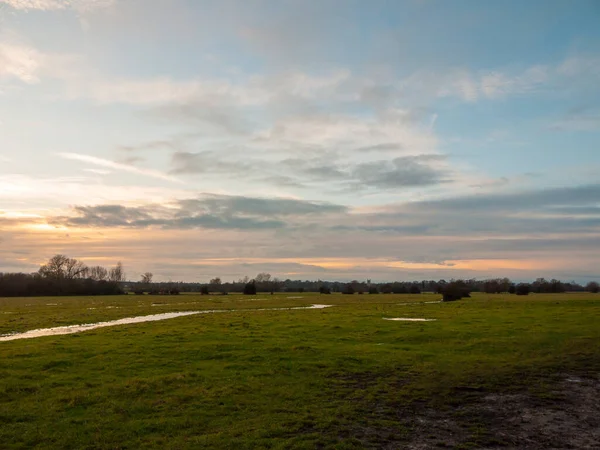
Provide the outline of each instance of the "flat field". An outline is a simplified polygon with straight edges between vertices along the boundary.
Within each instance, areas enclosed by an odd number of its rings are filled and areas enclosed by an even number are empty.
[[[451,303],[434,303],[439,295],[328,295],[300,294],[205,296],[186,294],[175,296],[0,298],[0,335],[42,328],[113,320],[129,317],[180,311],[230,310],[226,312],[192,315],[161,321],[107,327],[74,334],[0,342],[0,449],[58,448],[62,449],[215,448],[339,448],[600,448],[600,295],[582,294],[532,295],[528,297],[474,294],[473,298]],[[308,306],[315,304],[336,305],[325,309],[269,309]],[[392,321],[383,318],[413,318],[436,319],[428,322]]]

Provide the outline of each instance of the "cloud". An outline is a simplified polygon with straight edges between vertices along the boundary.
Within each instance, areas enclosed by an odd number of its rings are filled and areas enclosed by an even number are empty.
[[[68,82],[71,76],[72,71],[78,60],[76,56],[67,54],[53,53],[49,53],[43,52],[31,46],[16,40],[11,36],[0,35],[0,81],[16,81],[30,85],[39,84],[45,79],[58,79]]]
[[[172,156],[172,167],[170,174],[202,174],[206,176],[219,176],[226,175],[232,178],[242,177],[247,181],[253,179],[280,186],[301,187],[326,184],[331,190],[360,190],[374,188],[381,190],[395,190],[407,188],[432,186],[452,182],[453,173],[446,163],[446,159],[443,155],[429,154],[399,157],[386,160],[363,162],[352,160],[352,154],[347,154],[346,160],[336,153],[331,153],[323,149],[323,155],[313,158],[290,158],[281,160],[249,159],[242,160],[231,154],[209,151],[196,153],[186,152],[175,152]]]
[[[22,45],[16,45],[0,42],[0,79],[5,78],[9,79],[14,78],[26,83],[31,84],[39,82],[39,72],[41,64],[42,55],[35,49]]]
[[[83,169],[84,171],[100,175],[107,175],[112,173],[112,172],[107,170],[101,169],[85,168],[87,169]]]
[[[475,194],[431,201],[411,201],[377,207],[350,209],[343,205],[285,198],[230,196],[209,194],[158,204],[127,206],[112,204],[73,207],[69,215],[46,215],[48,223],[60,228],[39,228],[39,239],[33,234],[21,235],[18,248],[23,251],[61,251],[71,255],[106,255],[126,261],[143,271],[158,254],[163,255],[156,267],[159,274],[171,267],[181,279],[195,279],[199,266],[204,274],[241,276],[257,264],[278,276],[290,271],[306,278],[319,277],[324,269],[330,278],[343,279],[369,276],[374,279],[449,278],[463,276],[483,277],[505,275],[520,278],[550,276],[573,278],[593,275],[591,267],[596,267],[598,245],[600,238],[600,215],[597,202],[600,185],[582,186],[492,194]],[[28,222],[39,224],[45,220],[39,217],[23,217],[5,226],[13,229]],[[9,240],[2,245],[9,251],[17,248]],[[68,240],[58,235],[66,232],[71,236]],[[287,268],[288,262],[301,265]]]
[[[161,206],[154,204],[136,207],[127,207],[119,205],[77,206],[72,208],[72,214],[68,216],[59,216],[50,219],[50,223],[72,227],[84,227],[103,228],[120,227],[141,229],[151,227],[174,229],[203,228],[210,229],[229,229],[252,230],[278,229],[293,225],[295,221],[312,217],[348,212],[345,206],[319,202],[279,198],[260,198],[206,194],[199,198],[181,200]],[[289,222],[281,221],[283,217],[288,218]]]
[[[371,145],[360,147],[355,150],[358,152],[379,152],[396,151],[403,150],[402,144],[391,142],[389,143],[383,143]]]
[[[223,153],[214,151],[208,151],[196,153],[177,151],[172,154],[171,162],[172,168],[169,173],[176,174],[228,174],[234,176],[242,174],[251,175],[255,168],[254,164],[244,161],[237,160],[230,155],[223,155]]]
[[[419,156],[398,157],[390,161],[378,161],[365,163],[357,165],[353,171],[353,176],[358,184],[383,189],[405,187],[428,186],[448,182],[447,173],[428,164],[432,161],[436,162],[445,159],[439,155],[421,155]]]
[[[335,213],[343,213],[349,211],[346,206],[322,202],[314,202],[302,200],[282,198],[262,198],[239,196],[206,195],[201,199],[185,200],[180,202],[181,207],[185,210],[192,209],[202,209],[221,214],[247,214],[259,216],[290,216]]]
[[[570,108],[562,117],[551,124],[549,128],[555,131],[584,132],[594,132],[600,130],[600,109],[588,104]]]
[[[486,194],[432,201],[415,201],[385,206],[378,209],[352,210],[343,205],[284,198],[267,198],[205,194],[197,198],[179,200],[164,204],[127,207],[113,205],[79,206],[74,208],[71,216],[63,216],[53,219],[57,223],[69,226],[148,228],[153,227],[180,229],[193,228],[224,229],[272,229],[285,228],[303,242],[314,231],[321,233],[320,239],[329,239],[329,233],[350,233],[344,238],[356,242],[358,236],[367,242],[381,235],[417,238],[434,236],[455,239],[508,236],[519,237],[534,234],[539,238],[546,234],[550,240],[559,235],[600,234],[600,214],[597,202],[600,184],[579,187],[501,194]],[[328,252],[324,247],[317,252]]]
[[[51,10],[58,10],[68,8],[71,3],[67,0],[0,0],[0,2],[11,7],[15,9],[24,10],[42,10],[46,11]]]
[[[186,190],[162,186],[144,185],[125,185],[117,182],[109,183],[102,182],[100,177],[94,176],[60,177],[45,177],[10,174],[0,174],[0,203],[5,208],[11,208],[15,210],[22,210],[23,205],[27,205],[28,209],[39,210],[42,215],[49,215],[48,208],[62,208],[68,205],[79,204],[98,205],[112,202],[127,205],[140,205],[140,199],[151,197],[155,202],[167,202],[175,198],[184,198],[192,195]]]
[[[27,11],[31,10],[52,11],[70,9],[74,9],[81,12],[85,12],[108,7],[116,3],[116,0],[0,0],[0,4],[5,4],[16,10],[23,10]]]
[[[555,207],[597,204],[600,197],[600,183],[571,187],[564,187],[541,190],[534,190],[508,193],[475,195],[416,203],[408,207],[411,209],[433,211],[456,211],[460,213],[469,212],[493,212],[500,213],[533,212],[548,211]]]
[[[151,150],[155,150],[168,149],[177,150],[179,146],[177,140],[155,140],[136,145],[120,146],[119,145],[118,149],[124,152],[131,152]]]
[[[151,177],[164,180],[178,183],[182,183],[181,181],[171,176],[155,170],[140,168],[126,164],[119,163],[101,158],[88,155],[84,155],[75,153],[64,153],[57,153],[62,158],[74,160],[112,169],[115,170],[128,172]]]

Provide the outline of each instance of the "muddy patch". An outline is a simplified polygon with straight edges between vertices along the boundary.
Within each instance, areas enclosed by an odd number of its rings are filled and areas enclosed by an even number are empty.
[[[526,449],[531,450],[554,449],[600,449],[600,376],[589,377],[562,376],[545,395],[537,395],[525,390],[511,393],[497,392],[486,392],[478,388],[458,387],[454,391],[459,394],[456,401],[446,402],[423,400],[405,404],[397,401],[394,394],[402,385],[395,386],[389,385],[394,376],[384,377],[383,384],[377,374],[365,373],[348,375],[341,380],[348,391],[340,390],[346,401],[359,401],[365,414],[356,426],[348,425],[334,431],[343,440],[349,439],[358,440],[363,448],[424,450],[444,448],[475,449]],[[367,392],[375,390],[380,393],[364,401]]]
[[[474,448],[524,448],[533,450],[574,448],[579,449],[600,449],[600,378],[586,378],[575,384],[567,379],[558,383],[548,395],[540,397],[527,393],[512,394],[498,393],[484,395],[474,403],[457,408],[452,414],[441,414],[428,409],[414,420],[416,434],[422,433],[420,437],[415,437],[407,449],[425,449],[437,447],[443,441],[449,448],[470,443],[480,445]]]

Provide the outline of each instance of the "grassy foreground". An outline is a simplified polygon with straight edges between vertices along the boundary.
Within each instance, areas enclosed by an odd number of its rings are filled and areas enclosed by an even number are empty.
[[[553,382],[562,374],[594,375],[600,373],[600,295],[584,294],[533,295],[527,298],[482,294],[454,303],[421,303],[440,299],[438,295],[344,295],[283,294],[248,297],[237,295],[206,297],[188,294],[177,296],[144,296],[0,299],[0,334],[31,329],[101,321],[164,312],[215,309],[238,309],[227,313],[195,315],[162,321],[105,328],[72,335],[0,342],[0,447],[4,449],[57,448],[71,449],[202,448],[401,448],[415,430],[410,419],[422,409],[450,411],[482,393],[528,391],[541,398],[551,396]],[[477,417],[468,417],[462,448],[508,444],[491,441],[484,422]],[[315,303],[336,305],[324,310],[252,311],[259,308],[311,305]],[[407,317],[437,319],[433,322],[392,322],[383,317]]]

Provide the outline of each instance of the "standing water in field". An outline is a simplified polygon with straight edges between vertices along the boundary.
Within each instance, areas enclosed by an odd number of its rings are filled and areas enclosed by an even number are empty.
[[[64,335],[77,333],[105,327],[155,321],[164,320],[178,317],[201,314],[235,312],[268,311],[289,310],[312,309],[321,309],[329,307],[334,305],[324,305],[316,304],[311,306],[303,307],[279,308],[246,309],[236,310],[215,310],[193,311],[175,312],[133,317],[125,318],[111,321],[85,324],[81,324],[57,327],[32,330],[25,332],[6,335],[0,335],[0,341],[8,341],[22,339],[27,339],[46,336]]]
[[[414,318],[384,318],[384,320],[397,321],[403,321],[416,322],[420,322],[435,321],[436,319],[415,318]]]

